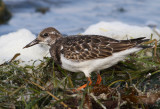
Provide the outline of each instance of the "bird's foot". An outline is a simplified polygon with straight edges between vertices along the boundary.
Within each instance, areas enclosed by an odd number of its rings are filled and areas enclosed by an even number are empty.
[[[87,78],[89,83],[87,84],[85,84],[81,86],[76,89],[73,90],[73,92],[76,92],[81,90],[85,88],[85,86],[86,88],[88,84],[90,86],[92,83],[91,78],[89,77]]]
[[[99,85],[101,83],[102,79],[101,75],[99,74],[97,74],[97,81],[95,85]]]

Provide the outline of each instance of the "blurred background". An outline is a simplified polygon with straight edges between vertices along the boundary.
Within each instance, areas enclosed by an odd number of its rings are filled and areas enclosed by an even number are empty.
[[[33,33],[36,34],[40,32],[43,28],[51,26],[57,28],[61,33],[66,34],[75,34],[82,33],[85,29],[91,25],[101,21],[120,21],[128,24],[141,26],[145,26],[150,24],[151,23],[158,26],[159,28],[160,20],[160,0],[154,0],[154,2],[151,0],[3,0],[7,8],[7,10],[11,13],[5,18],[9,22],[1,23],[0,28],[0,35],[15,31],[19,30],[17,29],[25,28],[29,30]],[[0,4],[1,6],[0,7],[2,7],[2,3]],[[1,3],[3,1],[1,0],[0,0]]]

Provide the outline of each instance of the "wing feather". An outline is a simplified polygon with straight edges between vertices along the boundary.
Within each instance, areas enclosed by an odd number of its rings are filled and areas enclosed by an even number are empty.
[[[69,59],[77,61],[91,60],[92,59],[103,58],[111,56],[114,53],[118,52],[134,47],[141,42],[143,42],[142,40],[143,38],[127,40],[121,40],[121,41],[106,37],[102,36],[94,35],[86,35],[84,36],[80,35],[76,35],[78,36],[74,36],[66,37],[63,43],[63,53],[66,58]]]

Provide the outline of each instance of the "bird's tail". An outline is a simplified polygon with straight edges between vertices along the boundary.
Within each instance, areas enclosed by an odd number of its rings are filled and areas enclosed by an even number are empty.
[[[151,39],[144,39],[147,37],[139,37],[141,38],[130,39],[130,42],[136,43],[135,42],[138,44],[142,44],[141,43],[149,41]]]
[[[154,46],[142,45],[143,42],[146,42],[150,40],[151,39],[144,39],[147,37],[141,37],[139,38],[131,39],[129,40],[131,44],[132,43],[136,43],[136,47],[143,48],[144,49],[148,48],[152,48]],[[125,41],[125,40],[124,39],[124,41]]]

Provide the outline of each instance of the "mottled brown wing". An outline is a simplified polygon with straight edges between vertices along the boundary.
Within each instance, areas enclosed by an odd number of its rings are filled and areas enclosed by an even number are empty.
[[[144,38],[142,38],[129,40],[120,40],[122,41],[111,39],[113,38],[103,37],[105,36],[91,35],[93,36],[89,35],[82,36],[78,35],[80,36],[67,37],[63,44],[63,53],[66,58],[71,59],[77,61],[89,60],[99,58],[104,58],[110,56],[114,53],[118,52],[134,47],[138,44],[142,42],[143,41],[138,41]]]
[[[64,47],[63,45],[63,50],[62,50],[65,57],[69,59],[80,61],[94,59],[98,58],[102,58],[107,57],[112,55],[113,49],[109,46],[109,42],[116,42],[118,41],[113,39],[100,36],[90,36],[84,35],[86,36],[78,36],[73,38],[71,35],[71,37],[67,37],[64,43],[63,42]]]

